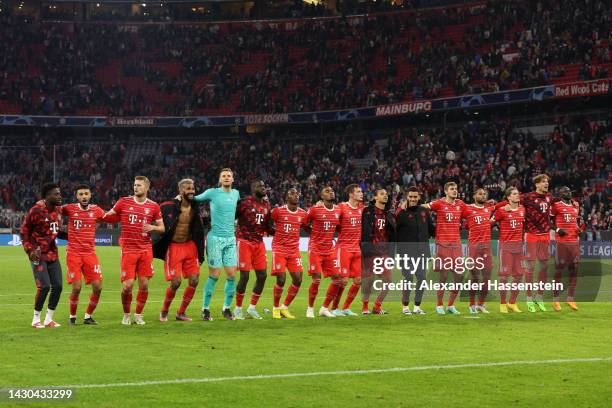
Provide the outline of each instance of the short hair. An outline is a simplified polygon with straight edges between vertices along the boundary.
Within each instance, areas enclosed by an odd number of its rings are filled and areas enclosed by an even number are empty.
[[[486,194],[487,190],[483,187],[476,187],[473,192],[473,196],[474,195],[480,190],[486,191],[485,192]]]
[[[59,188],[59,186],[57,183],[53,182],[48,182],[43,185],[41,191],[42,198],[45,198],[49,192],[57,188]]]
[[[406,195],[411,192],[415,192],[419,194],[421,194],[421,193],[418,187],[414,186],[412,186],[405,190]]]
[[[328,188],[332,188],[333,191],[333,187],[329,185],[324,185],[320,188],[319,192],[320,196],[322,194],[324,190]]]
[[[448,182],[444,184],[444,191],[446,192],[448,188],[452,187],[453,186],[457,187],[457,183],[450,181],[452,182]]]
[[[178,188],[180,192],[181,187],[185,184],[194,184],[194,180],[189,178],[184,178],[178,182]]]
[[[86,184],[80,184],[76,186],[74,190],[76,192],[80,190],[91,190],[90,186]]]
[[[510,186],[512,187],[508,187],[505,191],[504,196],[506,199],[511,195],[514,190],[518,191],[518,188],[514,186]]]
[[[223,172],[230,172],[233,176],[233,172],[231,168],[222,168],[219,173],[219,177]]]
[[[348,195],[352,193],[354,193],[355,190],[360,187],[358,184],[348,184],[345,189],[345,193]]]
[[[133,179],[136,181],[143,181],[144,184],[148,187],[150,187],[151,184],[149,179],[145,176],[137,176]]]
[[[374,191],[374,196],[378,195],[378,193],[382,190],[383,190],[388,193],[386,189],[387,188],[381,187],[377,188],[375,188]]]
[[[263,183],[263,180],[259,179],[256,179],[252,181],[251,180],[250,187],[252,191],[256,185],[260,183]]]
[[[297,188],[295,187],[290,187],[284,192],[283,197],[283,198],[286,202],[289,193],[291,190],[295,190],[299,192]]]
[[[533,179],[532,178],[534,184],[537,184],[546,180],[550,181],[550,176],[544,173],[536,175]]]

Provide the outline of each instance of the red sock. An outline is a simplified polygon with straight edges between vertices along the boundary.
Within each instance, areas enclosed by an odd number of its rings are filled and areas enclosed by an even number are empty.
[[[348,293],[343,306],[343,309],[349,309],[353,301],[357,295],[359,291],[360,287],[360,285],[353,283],[349,289]]]
[[[437,306],[443,306],[443,304],[444,290],[438,290],[437,293]]]
[[[362,311],[369,311],[369,301],[363,301],[362,304]]]
[[[171,288],[173,287],[168,287],[166,290],[165,297],[161,311],[167,313],[174,298],[176,294],[176,291]],[[139,300],[140,292],[139,290],[137,298],[137,303]],[[145,297],[145,301],[146,303],[146,299]],[[140,312],[135,312],[138,313]]]
[[[475,290],[471,289],[470,288],[469,295],[469,304],[470,306],[474,306],[475,304]]]
[[[260,298],[261,294],[256,294],[258,293],[253,292],[250,299],[250,305],[255,306],[256,306]]]
[[[376,311],[380,311],[381,309],[382,303],[383,302],[378,299],[377,298],[374,304],[373,310]]]
[[[455,290],[452,290],[450,294],[448,304],[448,306],[453,306],[455,301],[457,297],[459,292]]]
[[[345,288],[345,285],[341,285],[343,286],[340,286],[337,292],[336,296],[333,301],[332,306],[332,310],[334,310],[338,309],[341,298]]]
[[[530,283],[534,282],[533,281],[533,271],[529,270],[525,272],[525,282]],[[526,289],[526,296],[528,297],[532,297],[532,292],[531,285],[529,285]]]
[[[561,282],[562,278],[562,275],[563,267],[561,267],[557,266],[555,272],[554,276],[554,280],[557,282]],[[556,289],[554,290],[553,291],[553,296],[554,298],[558,298],[560,294],[560,290]]]
[[[506,290],[501,290],[499,291],[500,297],[500,302],[501,304],[505,304],[507,303],[506,298]],[[500,279],[500,282],[505,286],[507,283],[507,279],[508,278],[504,277]]]
[[[575,265],[570,265],[569,268],[569,282],[567,296],[571,298],[573,298],[574,297],[577,284],[577,269]]]
[[[316,298],[318,293],[319,287],[321,280],[319,279],[313,279],[313,280],[309,288],[309,298],[308,305],[309,307],[313,307]]]
[[[245,294],[243,293],[236,292],[235,297],[236,307],[242,308],[242,305],[244,297]]]
[[[184,314],[192,299],[196,290],[196,288],[190,285],[185,288],[183,295],[182,301],[178,311],[179,314]]]
[[[147,300],[148,296],[148,291],[142,291],[139,289],[137,293],[137,300],[135,312],[137,314],[141,314],[143,310]]]
[[[122,290],[121,296],[123,308],[124,313],[130,313],[131,308],[132,296],[132,292],[126,293],[125,294]]]
[[[89,300],[88,306],[86,312],[88,315],[92,315],[97,306],[97,305],[99,301],[99,296],[97,296],[93,294],[91,294]]]
[[[69,297],[69,304],[70,314],[71,316],[75,316],[77,312],[78,303],[79,299],[78,295],[74,295],[72,293]]]
[[[328,308],[330,304],[335,298],[336,297],[341,286],[341,282],[332,281],[328,287],[324,301],[321,307]]]
[[[296,286],[292,283],[289,288],[284,302],[284,306],[288,307],[294,299],[297,294],[299,290],[300,286]]]
[[[277,285],[274,286],[273,297],[274,307],[279,307],[280,305],[280,301],[283,291],[283,287],[281,287]]]
[[[538,281],[543,283],[547,282],[547,280],[548,272],[547,274],[548,268],[547,263],[544,263],[541,267],[539,271],[538,277]],[[539,295],[543,295],[544,294],[544,290],[545,289],[541,288],[537,291]]]

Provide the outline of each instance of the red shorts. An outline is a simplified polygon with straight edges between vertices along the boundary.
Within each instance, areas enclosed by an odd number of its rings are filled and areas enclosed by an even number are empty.
[[[200,274],[199,267],[198,251],[195,242],[190,240],[184,243],[170,243],[169,247],[167,251],[164,266],[165,277],[166,281],[182,277],[187,279],[191,276]]]
[[[436,257],[441,259],[434,262],[435,266],[434,271],[438,272],[445,271],[452,271],[454,272],[456,268],[457,260],[463,258],[462,248],[460,244],[449,246],[444,246],[436,243]]]
[[[272,270],[271,274],[276,275],[280,273],[285,273],[286,269],[291,273],[303,272],[302,265],[302,259],[299,251],[292,255],[289,255],[277,253],[272,252]]]
[[[102,280],[102,273],[98,258],[95,253],[87,255],[79,255],[68,253],[66,258],[67,268],[67,282],[70,284],[77,281],[81,281],[83,275],[86,283],[84,284],[89,284],[93,281],[98,280]]]
[[[578,242],[557,242],[556,247],[556,265],[563,265],[576,264],[579,262],[580,254],[580,247]]]
[[[500,241],[499,252],[499,276],[521,276],[524,272],[524,264],[523,266],[524,257],[522,253],[522,243],[518,242],[502,243]]]
[[[121,282],[128,280],[135,279],[136,276],[143,277],[152,277],[154,273],[153,264],[153,257],[152,248],[139,253],[121,253],[121,272],[120,276]]]
[[[308,273],[310,277],[313,274],[319,274],[323,273],[324,277],[328,277],[340,274],[340,263],[337,256],[337,251],[332,251],[326,254],[323,254],[309,251],[309,266]]]
[[[237,247],[239,259],[239,270],[247,272],[251,270],[267,270],[267,256],[264,241],[257,243],[242,239],[237,239]]]
[[[468,258],[472,259],[476,266],[473,270],[478,271],[491,271],[493,266],[492,248],[490,243],[468,243]]]
[[[339,248],[338,250],[337,259],[339,259],[341,276],[344,277],[356,278],[361,276],[361,251],[350,252],[345,249]]]
[[[531,261],[539,260],[540,261],[545,261],[549,259],[550,255],[549,256],[550,236],[548,233],[543,234],[539,234],[525,233],[525,259]]]

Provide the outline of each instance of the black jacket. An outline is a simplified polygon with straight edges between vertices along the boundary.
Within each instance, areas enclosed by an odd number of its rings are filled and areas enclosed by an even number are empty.
[[[165,233],[158,237],[153,246],[153,253],[155,258],[161,259],[165,259],[167,251],[172,239],[179,218],[181,202],[175,199],[162,203],[160,207],[164,224],[166,229]],[[192,240],[195,242],[198,252],[198,258],[201,265],[204,262],[205,254],[204,246],[205,238],[205,233],[202,219],[197,211],[197,207],[195,207],[196,214],[193,218],[191,225]]]
[[[418,205],[416,206],[407,208],[398,212],[396,216],[396,230],[398,245],[398,252],[407,253],[414,251],[421,252],[428,256],[430,254],[429,247],[429,238],[435,235],[435,229],[431,219],[430,211],[427,209]]]
[[[370,205],[365,207],[362,214],[362,223],[361,228],[362,232],[361,236],[362,248],[362,253],[366,256],[379,255],[383,253],[390,254],[394,252],[395,232],[395,219],[391,211],[386,211],[386,218],[385,227],[388,239],[388,243],[382,243],[372,244],[375,226],[375,205]]]

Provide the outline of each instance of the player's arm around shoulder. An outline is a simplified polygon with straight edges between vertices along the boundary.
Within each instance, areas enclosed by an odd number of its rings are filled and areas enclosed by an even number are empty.
[[[215,188],[209,188],[202,193],[198,195],[194,196],[193,201],[199,203],[207,201],[211,201],[213,198],[217,189]]]

